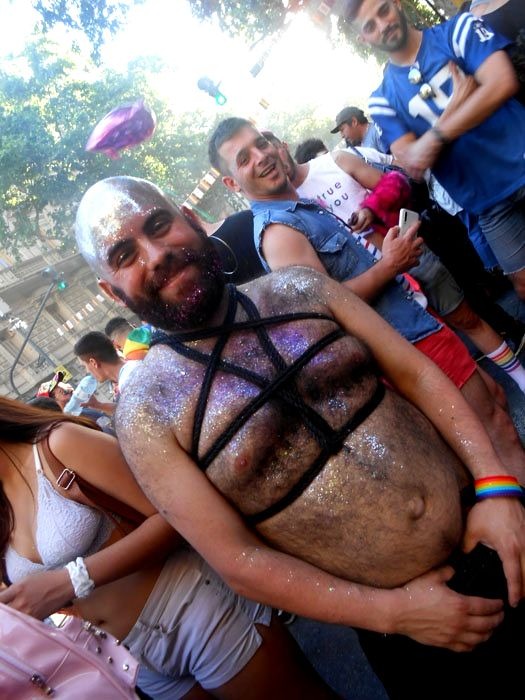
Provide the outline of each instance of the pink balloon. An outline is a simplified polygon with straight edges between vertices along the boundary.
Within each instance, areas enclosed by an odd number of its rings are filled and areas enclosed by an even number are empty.
[[[144,142],[153,135],[156,125],[156,117],[153,111],[146,104],[140,99],[133,103],[121,105],[112,110],[101,119],[93,130],[84,149],[91,152],[101,152],[113,159],[120,158],[120,150],[132,147]]]

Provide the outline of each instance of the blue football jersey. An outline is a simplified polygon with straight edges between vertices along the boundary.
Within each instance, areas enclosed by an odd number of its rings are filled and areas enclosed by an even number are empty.
[[[453,86],[449,62],[453,62],[466,74],[472,74],[495,52],[503,49],[509,44],[509,40],[493,31],[479,19],[468,13],[459,15],[439,25],[424,30],[421,45],[415,62],[410,66],[387,65],[382,83],[369,99],[369,111],[388,147],[404,134],[414,133],[418,138],[435,123],[446,107],[451,97]],[[468,211],[479,214],[510,195],[525,184],[525,107],[512,98],[478,126],[464,134],[444,148],[433,168],[433,173],[453,198]],[[417,66],[421,74],[421,81],[417,84],[409,83],[408,74],[412,66]],[[419,91],[424,82],[431,86],[433,94],[428,100],[420,96]]]

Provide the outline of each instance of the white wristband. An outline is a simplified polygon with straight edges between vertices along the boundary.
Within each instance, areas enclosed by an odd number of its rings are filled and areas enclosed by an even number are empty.
[[[75,561],[68,562],[65,567],[70,577],[74,590],[76,598],[84,598],[88,596],[95,587],[95,583],[89,576],[89,574],[82,557],[77,557]]]

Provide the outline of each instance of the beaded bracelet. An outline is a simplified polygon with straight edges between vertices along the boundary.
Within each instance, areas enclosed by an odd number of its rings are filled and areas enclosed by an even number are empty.
[[[523,494],[523,490],[518,481],[514,476],[491,476],[477,479],[473,482],[477,501],[489,498],[500,497],[521,497]]]

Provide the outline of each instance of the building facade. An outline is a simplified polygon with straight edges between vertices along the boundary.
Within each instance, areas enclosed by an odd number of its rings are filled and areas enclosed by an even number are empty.
[[[78,253],[65,254],[41,244],[19,249],[17,262],[0,250],[0,395],[27,400],[34,396],[39,385],[52,377],[57,369],[64,368],[71,377],[68,381],[75,385],[85,372],[73,353],[74,344],[83,334],[94,330],[103,331],[108,320],[115,316],[124,316],[133,322],[137,319],[126,309],[118,305],[101,293],[94,275]],[[52,268],[68,285],[60,290],[49,274],[44,273],[47,268]],[[49,291],[48,299],[41,305]],[[37,322],[31,327],[38,314]]]

